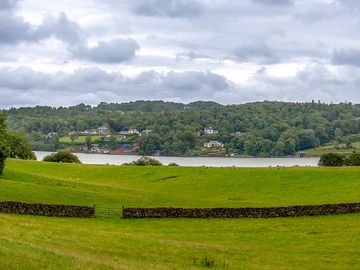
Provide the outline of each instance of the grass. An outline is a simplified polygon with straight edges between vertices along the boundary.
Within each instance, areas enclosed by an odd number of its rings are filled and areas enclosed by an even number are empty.
[[[74,139],[74,142],[74,143],[78,143],[85,144],[87,136],[79,136]],[[59,140],[62,143],[72,143],[73,141],[72,141],[70,136],[66,136],[59,138]],[[98,136],[91,136],[92,142],[95,142],[101,139],[103,137],[96,135]]]
[[[305,150],[304,153],[308,156],[320,156],[323,154],[331,152],[333,153],[346,154],[351,154],[355,152],[358,153],[360,152],[360,142],[353,142],[352,145],[353,148],[347,149],[345,144],[344,143],[338,144],[331,143],[313,149]]]
[[[122,206],[156,207],[160,206],[199,207],[283,206],[287,205],[356,202],[360,197],[360,168],[280,168],[246,169],[228,168],[130,167],[62,164],[9,160],[0,185],[0,200],[91,205],[95,204],[99,214],[94,219],[72,219],[37,217],[0,214],[0,269],[359,269],[360,215],[271,219],[235,219],[221,220],[213,219],[201,220],[176,219],[123,220],[119,218]]]

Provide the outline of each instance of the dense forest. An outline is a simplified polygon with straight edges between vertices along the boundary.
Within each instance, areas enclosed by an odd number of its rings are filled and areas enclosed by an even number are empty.
[[[156,153],[163,155],[180,156],[188,156],[205,155],[213,152],[218,155],[266,156],[289,156],[303,150],[313,148],[328,142],[360,141],[360,106],[349,103],[333,104],[326,104],[319,102],[298,103],[278,102],[260,102],[237,105],[221,105],[214,102],[197,102],[186,104],[158,101],[137,101],[118,104],[101,103],[97,106],[91,106],[83,104],[66,108],[62,107],[57,108],[42,106],[31,108],[13,108],[2,111],[7,114],[9,128],[27,134],[35,150],[51,150],[64,147],[59,140],[62,136],[104,126],[110,128],[112,136],[124,130],[135,129],[140,132],[146,130],[152,131],[142,136],[131,136],[132,141],[138,145],[137,153],[150,155]],[[220,142],[223,146],[204,147],[204,143],[209,142]],[[204,130],[210,127],[217,132],[208,135]],[[112,140],[115,145],[121,141]],[[56,134],[49,138],[48,134]]]

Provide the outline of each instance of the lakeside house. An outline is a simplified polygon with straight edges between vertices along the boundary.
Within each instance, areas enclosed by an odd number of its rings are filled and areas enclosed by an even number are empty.
[[[140,135],[140,132],[136,129],[135,129],[129,128],[131,129],[126,129],[118,133],[121,135],[131,135],[135,134]]]
[[[204,128],[205,129],[199,131],[198,134],[199,136],[204,135],[215,135],[219,133],[218,130],[216,130],[211,127],[208,127]]]
[[[209,128],[204,128],[204,134],[207,135],[214,135],[218,134],[218,130],[213,129],[212,127],[207,127]]]
[[[93,144],[91,147],[90,152],[93,153],[100,154],[101,152],[101,150],[98,144]]]
[[[79,133],[73,132],[69,133],[70,136],[75,134],[88,136],[89,135],[97,135],[106,136],[110,134],[111,132],[112,131],[108,128],[104,126],[94,129],[86,130],[82,132],[77,132]]]
[[[54,132],[51,132],[47,134],[46,137],[47,138],[52,138],[54,136],[58,136],[58,133]]]
[[[209,148],[222,148],[224,147],[224,143],[217,141],[208,141],[210,142],[205,142],[204,145],[204,147]]]

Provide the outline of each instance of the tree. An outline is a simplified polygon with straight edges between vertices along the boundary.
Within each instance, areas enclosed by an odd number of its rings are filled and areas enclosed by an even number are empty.
[[[147,155],[151,155],[155,153],[156,151],[161,150],[161,144],[162,140],[160,136],[158,134],[152,133],[148,135],[143,137],[142,138],[139,143],[139,151],[143,154]]]
[[[299,138],[299,149],[301,150],[314,148],[318,146],[319,144],[319,140],[317,139],[315,131],[311,129],[303,129],[305,130],[301,130],[298,134]]]
[[[355,153],[353,154],[352,154],[344,160],[346,161],[344,162],[346,166],[360,166],[360,153]]]
[[[111,135],[108,145],[111,150],[115,150],[119,148],[119,143],[116,137],[112,136]]]
[[[340,128],[336,128],[335,131],[335,138],[338,142],[339,143],[341,142],[343,134],[342,130]]]
[[[59,151],[61,152],[51,154],[45,157],[44,157],[43,161],[47,162],[51,162],[70,163],[81,163],[77,156],[73,154],[68,151]]]
[[[86,138],[85,142],[88,149],[90,149],[92,145],[92,138],[89,134],[87,137],[86,135]]]
[[[9,150],[8,154],[10,158],[24,159],[29,160],[35,160],[36,158],[35,154],[32,152],[32,148],[28,140],[25,135],[19,132],[13,131],[8,131],[6,141]]]
[[[78,134],[74,132],[70,134],[70,138],[72,143],[74,143],[78,138]]]
[[[334,153],[327,153],[325,154],[324,154],[320,157],[319,166],[326,166],[330,167],[343,166],[344,164],[344,156],[340,154]]]
[[[5,165],[5,161],[8,156],[8,148],[6,143],[7,129],[6,120],[6,116],[2,113],[0,113],[0,176],[1,176]]]

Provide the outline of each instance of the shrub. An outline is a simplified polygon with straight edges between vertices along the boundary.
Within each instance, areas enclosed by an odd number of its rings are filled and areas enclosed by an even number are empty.
[[[134,166],[162,166],[163,164],[159,161],[156,159],[151,158],[147,157],[142,157],[137,160],[123,165]]]
[[[169,163],[168,166],[180,166],[176,163],[172,162],[173,163]]]
[[[334,153],[327,153],[325,154],[324,154],[320,157],[319,166],[328,166],[333,167],[340,166],[344,165],[344,156],[340,154]]]
[[[346,166],[360,166],[360,153],[356,153],[352,154],[348,157],[346,158],[344,162]]]
[[[77,156],[73,154],[68,151],[59,151],[61,152],[51,154],[45,157],[44,157],[43,161],[48,162],[54,162],[73,163],[81,163]]]

